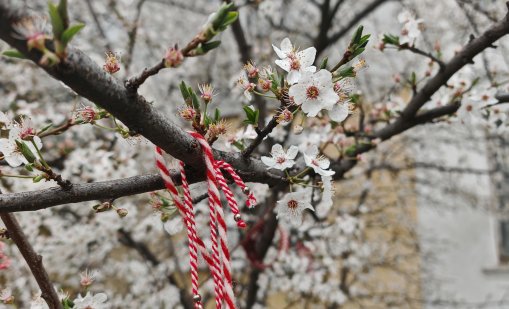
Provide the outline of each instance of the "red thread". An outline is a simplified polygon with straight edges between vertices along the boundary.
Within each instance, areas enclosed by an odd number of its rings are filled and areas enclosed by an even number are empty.
[[[229,163],[222,161],[216,161],[213,156],[212,149],[203,136],[194,132],[189,133],[198,141],[204,154],[208,188],[210,224],[210,234],[212,245],[212,255],[210,255],[203,242],[197,234],[191,195],[184,168],[184,163],[180,162],[180,170],[184,199],[184,204],[180,198],[176,187],[167,168],[160,148],[156,147],[155,157],[156,161],[156,166],[159,170],[167,189],[170,193],[176,206],[183,218],[187,232],[189,244],[190,266],[192,289],[195,301],[195,308],[201,308],[201,297],[198,291],[199,287],[198,268],[198,252],[200,252],[210,269],[214,284],[216,308],[221,308],[224,301],[229,308],[236,308],[231,271],[230,254],[227,244],[227,229],[219,193],[218,186],[223,192],[239,228],[243,228],[247,225],[241,218],[237,202],[222,173],[221,168],[229,173],[233,180],[248,196],[246,203],[247,207],[255,207],[256,199]]]

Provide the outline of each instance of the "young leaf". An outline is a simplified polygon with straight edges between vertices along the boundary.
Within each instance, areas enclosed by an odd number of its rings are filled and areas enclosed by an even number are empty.
[[[182,81],[179,87],[181,91],[183,97],[186,101],[190,98],[190,94],[188,90],[188,88],[184,81]]]
[[[238,12],[228,12],[228,13],[222,24],[222,25],[220,28],[221,31],[225,30],[227,27],[237,20],[238,16]]]
[[[246,105],[244,106],[243,107],[244,112],[245,110],[246,116],[249,120],[250,119],[254,118],[254,112],[249,106]]]
[[[203,43],[201,44],[201,48],[203,52],[203,53],[207,53],[207,52],[216,48],[221,45],[221,41],[211,41],[209,42]]]
[[[16,50],[5,50],[0,54],[4,56],[13,58],[26,59],[26,57],[20,52]]]
[[[39,134],[44,132],[53,126],[53,123],[50,123],[44,127],[38,132],[37,133]]]
[[[216,108],[215,111],[214,121],[216,122],[220,120],[220,116],[221,116],[219,109]]]
[[[59,40],[64,30],[64,24],[62,19],[58,11],[58,8],[52,3],[50,2],[48,3],[49,13],[52,25],[54,37]]]
[[[199,110],[200,109],[200,105],[199,100],[195,92],[191,90],[191,94],[193,107],[195,110]]]
[[[24,141],[21,141],[15,140],[16,145],[17,143],[18,148],[22,154],[27,160],[29,163],[33,163],[36,159],[35,155],[32,152],[28,146]]]
[[[61,18],[63,25],[63,29],[67,29],[69,26],[69,19],[67,7],[67,0],[60,0],[58,7],[58,12]]]
[[[78,32],[85,27],[85,24],[80,23],[71,26],[67,29],[66,29],[62,35],[62,43],[65,45],[67,45]]]
[[[354,44],[359,44],[359,42],[361,39],[363,28],[363,26],[362,25],[358,27],[353,37],[351,42]]]
[[[320,69],[326,69],[327,67],[328,61],[328,57],[327,57],[323,59],[320,66]]]

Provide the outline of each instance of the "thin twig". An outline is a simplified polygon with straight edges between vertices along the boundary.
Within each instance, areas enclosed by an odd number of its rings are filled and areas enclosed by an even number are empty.
[[[445,68],[445,63],[441,60],[431,54],[413,46],[411,46],[407,44],[402,44],[404,45],[398,45],[399,49],[406,50],[408,50],[416,54],[418,54],[426,57],[430,59],[438,64],[440,68],[440,71],[443,71]]]
[[[57,293],[55,290],[43,265],[42,256],[37,254],[31,245],[14,215],[10,213],[1,213],[0,217],[7,229],[9,237],[11,238],[18,248],[29,267],[41,291],[41,296],[47,303],[50,309],[61,309],[62,307]]]
[[[149,77],[157,74],[161,70],[165,68],[165,61],[163,57],[157,64],[149,68],[145,68],[139,75],[132,77],[125,81],[124,85],[129,91],[135,92]],[[181,51],[184,57],[192,57],[191,51],[196,48],[199,44],[203,43],[207,40],[201,31],[200,33],[193,38]]]

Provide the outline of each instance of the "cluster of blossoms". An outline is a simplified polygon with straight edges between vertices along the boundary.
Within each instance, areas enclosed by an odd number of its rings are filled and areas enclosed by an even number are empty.
[[[402,11],[398,16],[398,20],[403,26],[401,30],[401,34],[399,40],[399,44],[403,45],[407,44],[410,46],[414,46],[416,39],[420,37],[423,26],[423,19],[416,19],[415,15],[408,11]]]
[[[24,118],[20,123],[12,122],[9,119],[4,113],[0,113],[0,121],[5,129],[9,130],[8,138],[0,138],[0,151],[3,155],[7,163],[12,167],[17,167],[23,164],[33,163],[36,157],[43,145],[41,139],[36,134],[36,130],[29,118]]]
[[[304,187],[302,190],[288,193],[281,199],[277,203],[275,210],[278,218],[295,226],[301,225],[303,211],[306,209],[314,210],[311,201],[312,192],[306,181],[299,179],[302,173],[298,174],[290,177],[295,184]],[[323,191],[322,200],[332,205],[333,191],[332,181],[331,177],[335,172],[328,169],[330,165],[330,161],[325,156],[321,155],[316,144],[306,150],[303,154],[306,166],[322,177],[322,187]],[[262,162],[270,168],[285,171],[292,168],[295,164],[295,159],[299,152],[298,146],[291,146],[286,152],[280,144],[276,144],[272,146],[271,157],[263,156],[261,158]]]

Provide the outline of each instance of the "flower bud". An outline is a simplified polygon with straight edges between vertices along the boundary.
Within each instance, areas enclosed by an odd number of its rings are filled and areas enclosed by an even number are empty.
[[[168,49],[164,57],[164,63],[166,67],[177,67],[183,62],[184,56],[180,50],[176,46]]]
[[[127,209],[123,208],[118,208],[116,211],[119,217],[122,218],[127,216],[128,214],[128,213]]]

